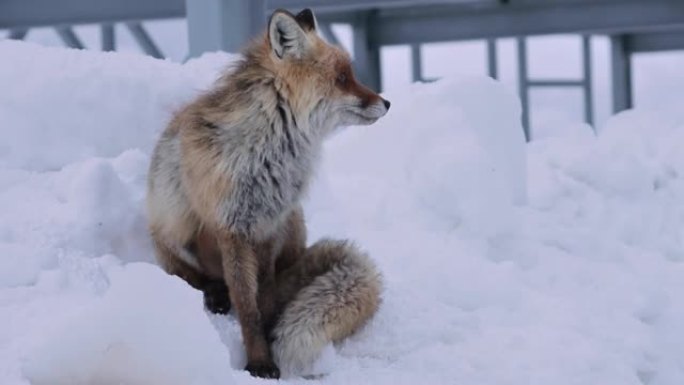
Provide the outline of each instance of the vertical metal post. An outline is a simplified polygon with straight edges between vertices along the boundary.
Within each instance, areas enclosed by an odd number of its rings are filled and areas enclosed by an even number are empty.
[[[529,80],[527,60],[527,51],[526,38],[524,37],[517,38],[518,62],[518,71],[519,91],[522,108],[522,122],[526,141],[531,141],[531,135],[529,111]]]
[[[266,7],[265,0],[185,0],[187,13],[190,53],[190,57],[196,57],[205,52],[222,50],[229,52],[239,52],[246,42],[263,29],[266,23]]]
[[[488,75],[494,79],[498,79],[498,59],[496,39],[492,38],[487,39],[487,53],[488,71]]]
[[[266,0],[249,0],[244,2],[249,3],[248,13],[249,17],[249,40],[266,29],[268,16],[267,13]],[[242,44],[246,43],[246,41]]]
[[[585,122],[591,125],[596,130],[594,126],[594,117],[592,83],[592,67],[591,63],[592,61],[591,38],[589,35],[582,36],[583,72],[583,86],[585,106],[584,110],[585,114]]]
[[[110,23],[100,25],[101,33],[101,45],[103,51],[114,51],[116,46],[115,39],[115,32],[114,25]]]
[[[626,43],[626,36],[622,35],[611,36],[611,52],[612,74],[613,106],[613,112],[616,113],[633,107],[632,81],[631,54]]]
[[[380,74],[380,46],[373,40],[374,34],[371,28],[375,25],[376,11],[359,13],[352,24],[353,28],[354,64],[357,75],[362,82],[372,89],[378,91],[381,89]]]
[[[412,78],[413,82],[419,82],[423,81],[422,58],[421,46],[417,43],[413,43],[415,44],[411,44],[411,49],[412,71]]]

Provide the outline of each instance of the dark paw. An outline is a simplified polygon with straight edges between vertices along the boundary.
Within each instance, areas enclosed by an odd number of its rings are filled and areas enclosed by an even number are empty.
[[[276,365],[272,362],[256,362],[254,363],[248,363],[244,370],[249,372],[252,376],[257,377],[269,379],[280,379],[280,371]]]
[[[227,314],[230,310],[231,304],[227,287],[223,281],[213,281],[206,285],[203,291],[204,295],[204,303],[206,308],[211,312],[217,314]]]

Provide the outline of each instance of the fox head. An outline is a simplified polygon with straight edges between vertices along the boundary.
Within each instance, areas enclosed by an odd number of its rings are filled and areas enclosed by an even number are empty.
[[[274,74],[294,113],[308,118],[309,124],[317,129],[331,130],[339,126],[372,124],[387,113],[391,103],[357,81],[352,70],[351,59],[345,51],[324,41],[318,34],[315,16],[310,9],[305,9],[296,15],[284,10],[276,10],[269,19],[265,40],[261,45],[262,62],[267,62],[269,68]]]

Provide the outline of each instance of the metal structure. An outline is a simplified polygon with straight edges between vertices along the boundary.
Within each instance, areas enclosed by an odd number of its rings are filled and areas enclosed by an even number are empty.
[[[79,48],[83,46],[70,26],[78,24],[101,24],[103,50],[115,49],[113,23],[125,23],[145,52],[156,57],[162,56],[140,22],[144,20],[187,17],[189,28],[190,54],[196,55],[209,50],[235,51],[250,36],[263,27],[268,13],[277,8],[285,8],[295,11],[309,6],[316,11],[323,33],[334,39],[329,27],[332,22],[352,24],[355,65],[360,78],[373,87],[380,88],[380,46],[406,44],[411,46],[414,80],[422,80],[420,45],[424,43],[479,39],[487,40],[488,71],[491,76],[497,77],[496,38],[518,37],[520,92],[524,111],[523,120],[527,136],[530,140],[528,90],[533,87],[581,87],[585,96],[585,120],[591,124],[593,118],[589,35],[610,35],[612,48],[613,107],[616,112],[632,106],[631,55],[635,53],[677,49],[684,49],[684,0],[345,0],[25,0],[0,0],[0,29],[10,29],[10,38],[22,38],[30,27],[53,25],[66,45]],[[530,79],[528,74],[525,36],[575,32],[583,35],[583,78],[578,80]]]
[[[137,44],[142,50],[146,54],[156,58],[164,58],[163,54],[140,21],[129,21],[120,23],[128,29]],[[66,47],[78,49],[85,49],[86,47],[73,29],[71,25],[59,25],[52,27]],[[101,51],[116,51],[115,26],[114,22],[100,23],[101,43]],[[29,27],[20,27],[9,30],[8,39],[23,40],[29,32]]]
[[[592,77],[590,36],[586,35],[582,37],[582,79],[575,80],[557,79],[531,79],[528,70],[528,66],[527,43],[525,38],[518,38],[518,77],[520,98],[523,106],[523,113],[522,120],[526,138],[531,140],[531,132],[529,100],[529,93],[531,88],[546,87],[564,88],[573,87],[578,87],[582,89],[584,97],[584,121],[594,126],[594,115],[592,85]]]

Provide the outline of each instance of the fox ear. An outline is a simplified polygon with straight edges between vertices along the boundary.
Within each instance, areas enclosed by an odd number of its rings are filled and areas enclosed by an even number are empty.
[[[301,27],[307,31],[307,32],[312,31],[317,31],[317,24],[315,16],[312,10],[308,8],[306,8],[296,15],[295,18]]]
[[[268,31],[270,45],[277,57],[282,59],[286,56],[293,56],[299,59],[310,47],[311,43],[307,34],[300,24],[296,17],[287,11],[283,10],[276,10],[272,15],[269,21]],[[304,16],[301,18],[308,21],[308,17]]]

